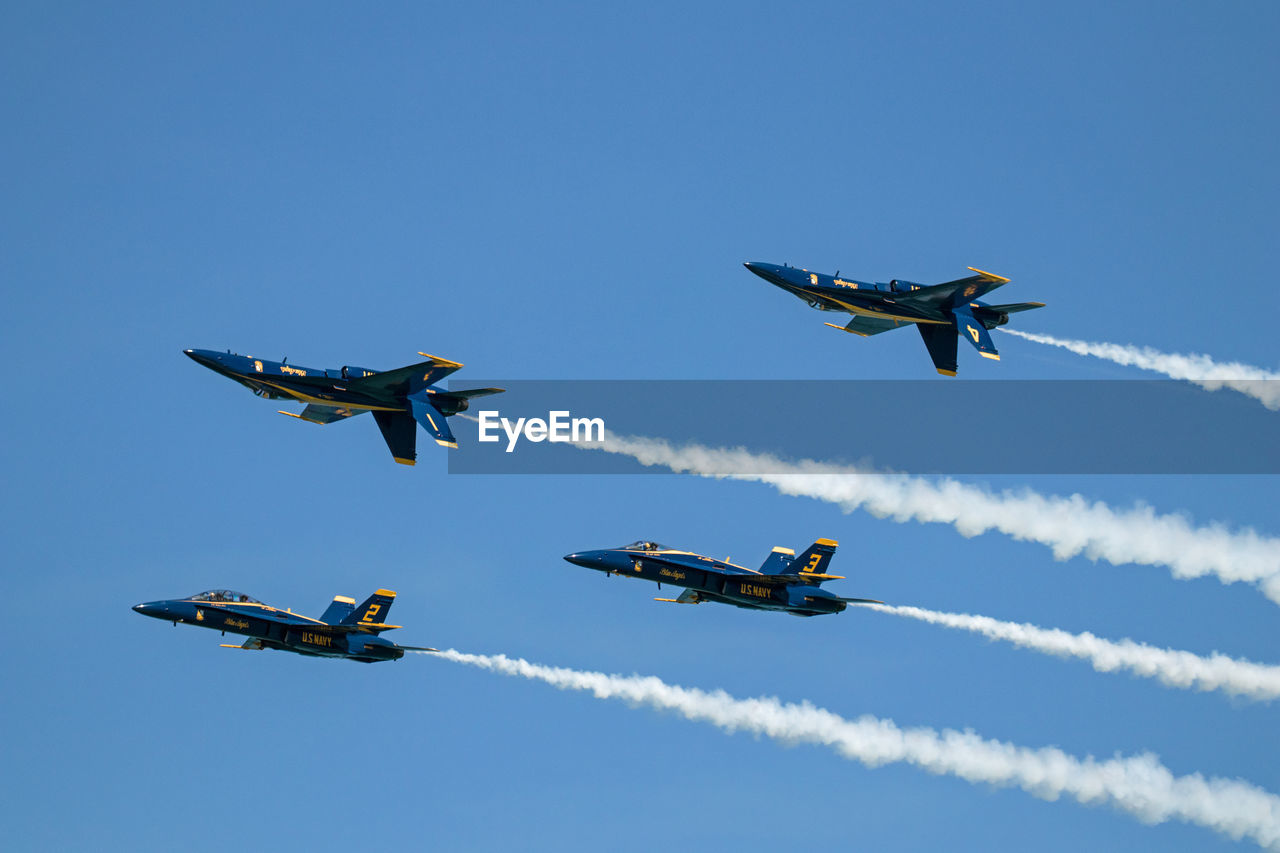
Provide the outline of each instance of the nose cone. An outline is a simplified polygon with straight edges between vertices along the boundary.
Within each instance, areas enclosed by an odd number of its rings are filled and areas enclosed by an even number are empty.
[[[166,602],[160,601],[136,604],[132,609],[136,612],[140,614],[157,618],[168,618],[168,608]]]
[[[584,567],[594,569],[599,569],[604,568],[604,561],[602,552],[596,551],[587,551],[589,552],[572,553],[563,557],[565,561]]]
[[[194,361],[203,366],[216,369],[218,362],[215,352],[203,350],[187,349],[182,352]]]
[[[783,285],[785,281],[784,277],[780,273],[783,268],[776,265],[760,262],[745,262],[744,267],[756,275],[772,284],[779,285]]]

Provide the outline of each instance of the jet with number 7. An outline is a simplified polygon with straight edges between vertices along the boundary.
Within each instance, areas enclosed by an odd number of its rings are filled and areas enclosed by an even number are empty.
[[[672,549],[651,541],[639,541],[623,547],[575,553],[563,557],[566,561],[611,575],[639,578],[686,588],[678,598],[656,598],[663,602],[696,604],[706,601],[725,603],[743,608],[786,612],[798,616],[811,616],[842,612],[849,603],[884,603],[873,599],[842,598],[819,587],[824,581],[844,579],[840,576],[826,574],[827,567],[839,543],[828,539],[819,539],[798,557],[791,548],[775,547],[758,571],[691,552]]]
[[[395,462],[412,466],[416,460],[416,429],[419,424],[443,447],[458,447],[446,418],[467,409],[471,398],[503,392],[500,387],[450,391],[433,385],[464,365],[419,352],[427,361],[387,371],[348,366],[337,369],[308,368],[226,352],[187,349],[184,353],[201,365],[245,385],[257,395],[269,399],[285,398],[308,403],[301,413],[279,412],[311,423],[328,424],[371,411]]]

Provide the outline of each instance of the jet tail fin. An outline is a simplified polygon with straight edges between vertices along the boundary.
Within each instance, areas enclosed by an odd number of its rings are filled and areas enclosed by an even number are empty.
[[[949,325],[927,324],[920,323],[916,325],[938,373],[947,376],[955,376],[957,371],[957,347],[958,333],[956,327]]]
[[[986,326],[974,316],[972,309],[967,304],[951,309],[958,332],[964,335],[983,357],[999,361],[999,354],[991,339]]]
[[[777,575],[787,573],[795,558],[795,553],[793,549],[776,546],[761,566],[759,570],[761,574],[770,575]]]
[[[320,618],[322,622],[332,625],[340,623],[355,610],[355,599],[344,596],[336,596]]]
[[[359,627],[364,625],[384,630],[387,615],[396,595],[394,591],[383,589],[379,589],[368,598],[339,621],[338,625]]]
[[[777,574],[788,575],[798,575],[802,580],[807,576],[828,576],[826,570],[838,546],[838,542],[830,539],[817,539],[815,543],[790,562],[785,569]]]
[[[438,444],[452,448],[457,448],[457,443],[446,418],[441,412],[425,400],[418,396],[413,396],[409,398],[411,406],[413,417],[424,429],[430,433]]]
[[[373,411],[373,414],[384,439],[395,461],[407,465],[414,465],[416,461],[416,426],[414,417],[404,412]]]

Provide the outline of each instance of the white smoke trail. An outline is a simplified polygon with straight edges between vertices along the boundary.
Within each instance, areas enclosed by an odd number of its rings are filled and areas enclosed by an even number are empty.
[[[949,774],[971,782],[1017,786],[1039,798],[1052,801],[1065,794],[1085,804],[1107,803],[1150,825],[1174,819],[1206,827],[1237,840],[1245,836],[1263,846],[1280,849],[1280,797],[1248,782],[1194,774],[1177,777],[1151,753],[1100,761],[1090,756],[1080,759],[1052,747],[1034,749],[981,737],[972,731],[901,728],[891,721],[866,715],[852,721],[807,703],[783,703],[772,696],[741,700],[719,690],[710,692],[667,684],[655,677],[623,676],[545,666],[503,656],[474,655],[450,650],[438,654],[448,660],[508,675],[541,681],[561,689],[586,691],[601,699],[615,699],[675,712],[690,720],[708,722],[728,732],[745,731],[790,743],[810,743],[829,747],[844,757],[875,767],[892,762],[908,762],[935,774]]]
[[[1215,652],[1206,657],[1186,651],[1156,647],[1126,639],[1111,641],[1087,632],[1079,634],[1022,623],[1009,622],[978,615],[940,612],[915,607],[867,604],[859,606],[932,624],[965,630],[1052,655],[1088,660],[1099,672],[1127,671],[1140,676],[1157,679],[1168,686],[1203,691],[1217,690],[1254,700],[1270,700],[1280,696],[1280,667],[1237,659]]]
[[[1257,399],[1270,410],[1280,410],[1280,374],[1257,367],[1237,362],[1218,363],[1207,355],[1166,353],[1147,347],[1063,339],[1011,329],[1002,329],[1006,333],[1028,340],[1065,349],[1080,355],[1096,357],[1126,366],[1133,366],[1163,374],[1175,379],[1189,381],[1210,391],[1228,388]]]
[[[1126,563],[1167,566],[1175,577],[1184,579],[1212,575],[1224,583],[1253,582],[1270,598],[1280,604],[1280,539],[1262,536],[1250,528],[1231,530],[1218,523],[1196,527],[1184,515],[1159,514],[1144,504],[1120,511],[1079,495],[1047,497],[1029,489],[994,491],[948,478],[930,479],[915,476],[881,474],[809,460],[792,462],[742,449],[708,448],[697,444],[675,447],[660,439],[608,434],[604,443],[582,443],[578,446],[628,456],[647,466],[660,466],[678,473],[769,484],[783,494],[808,497],[836,504],[848,513],[859,509],[900,522],[947,523],[968,538],[994,529],[1018,540],[1038,542],[1049,547],[1058,560],[1080,555],[1118,565]]]

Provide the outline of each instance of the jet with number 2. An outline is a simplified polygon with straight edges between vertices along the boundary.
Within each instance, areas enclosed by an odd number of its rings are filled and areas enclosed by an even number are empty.
[[[775,547],[758,571],[691,552],[672,549],[651,541],[641,541],[619,548],[574,553],[563,557],[566,561],[611,575],[639,578],[686,588],[678,598],[656,598],[662,602],[697,604],[705,601],[720,602],[743,608],[780,611],[799,616],[811,616],[842,612],[849,603],[884,603],[873,599],[842,598],[820,588],[822,582],[844,578],[824,573],[839,543],[828,539],[819,539],[797,558],[791,548]]]
[[[256,395],[269,399],[287,398],[308,404],[300,414],[282,411],[279,413],[317,424],[328,424],[368,412],[372,414],[396,462],[412,466],[416,460],[416,425],[421,425],[441,446],[458,447],[446,418],[467,409],[471,398],[503,392],[501,388],[446,390],[433,385],[464,365],[419,352],[427,361],[387,371],[348,366],[337,369],[308,368],[226,352],[187,349],[184,353],[201,365],[249,387]]]
[[[439,651],[428,647],[400,646],[379,636],[381,632],[401,627],[384,623],[396,595],[394,591],[380,589],[357,607],[353,598],[337,595],[320,618],[315,619],[270,606],[245,594],[226,590],[211,590],[183,599],[154,601],[135,605],[132,609],[140,614],[172,622],[176,626],[179,622],[247,636],[242,645],[222,644],[225,648],[252,650],[274,649],[312,656],[341,658],[362,662],[376,662],[401,659],[406,651]]]
[[[957,370],[957,339],[964,336],[984,358],[999,360],[999,354],[987,331],[1006,323],[1012,313],[1044,307],[1044,303],[1034,302],[988,305],[979,298],[1011,280],[970,267],[975,275],[942,284],[926,285],[896,279],[886,283],[865,282],[812,272],[784,265],[748,262],[745,267],[758,276],[805,301],[814,309],[851,313],[853,318],[844,326],[828,323],[824,325],[865,337],[915,324],[939,374],[955,377]]]

